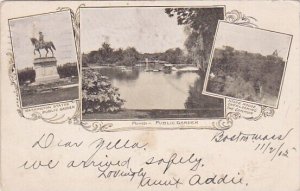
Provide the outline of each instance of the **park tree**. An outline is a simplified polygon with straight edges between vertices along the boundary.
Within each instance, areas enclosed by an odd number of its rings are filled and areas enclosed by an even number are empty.
[[[100,59],[101,59],[100,63],[105,64],[111,64],[113,62],[112,58],[113,54],[113,50],[114,52],[113,48],[111,48],[110,44],[109,44],[105,42],[101,45],[103,46],[97,51],[99,51]]]
[[[180,49],[180,48],[176,48],[174,49],[170,49],[166,50],[163,54],[162,52],[161,56],[157,59],[166,61],[172,64],[181,64],[185,63],[185,56],[183,50]]]
[[[126,48],[123,52],[123,65],[130,66],[131,66],[136,63],[139,59],[139,52],[133,47],[130,47]]]
[[[121,48],[117,49],[117,50],[113,52],[113,61],[116,63],[122,60],[123,60],[124,56],[123,54],[123,50],[124,49]]]
[[[99,51],[91,51],[88,55],[88,61],[93,64],[98,63],[99,63],[99,60],[101,60],[100,57],[99,53],[97,52]]]
[[[224,18],[223,8],[218,8],[169,8],[165,9],[165,13],[172,17],[176,16],[177,18],[178,25],[186,25],[185,30],[188,35],[186,40],[185,45],[187,49],[189,58],[194,64],[198,64],[202,65],[203,69],[205,70],[207,66],[209,57],[211,51],[213,40],[217,26],[218,20],[223,20]]]

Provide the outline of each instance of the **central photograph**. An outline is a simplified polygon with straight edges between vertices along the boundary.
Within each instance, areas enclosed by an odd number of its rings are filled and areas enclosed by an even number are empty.
[[[224,118],[224,100],[202,94],[206,71],[210,56],[214,38],[219,20],[224,20],[225,7],[221,6],[211,7],[118,7],[92,8],[86,7],[80,9],[80,40],[82,83],[81,97],[82,101],[82,120],[126,120],[149,119],[191,119]]]

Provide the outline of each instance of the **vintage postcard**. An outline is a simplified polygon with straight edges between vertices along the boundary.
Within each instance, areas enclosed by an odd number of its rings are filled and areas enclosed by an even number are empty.
[[[97,190],[114,191],[149,191],[153,190],[204,191],[218,190],[227,191],[300,191],[300,118],[300,78],[299,51],[300,41],[299,2],[293,1],[58,1],[3,1],[0,7],[1,52],[0,121],[1,131],[0,190],[7,191],[93,191]]]
[[[214,44],[214,49],[212,53],[212,59],[207,72],[204,92],[209,95],[213,95],[221,97],[230,97],[252,102],[271,107],[277,107],[279,100],[280,92],[287,61],[292,40],[292,35],[250,27],[240,26],[220,21]]]

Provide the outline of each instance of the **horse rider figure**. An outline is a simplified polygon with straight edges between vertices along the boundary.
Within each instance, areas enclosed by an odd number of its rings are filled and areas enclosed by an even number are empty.
[[[52,58],[54,56],[53,51],[52,49],[56,50],[56,49],[52,41],[45,42],[44,40],[44,36],[42,32],[39,32],[39,37],[38,39],[34,38],[30,38],[31,41],[33,46],[34,46],[34,56],[36,51],[38,52],[40,57],[41,57],[40,49],[44,49],[46,50],[46,54],[45,57],[47,57],[48,51],[49,50],[50,50],[52,54]]]
[[[44,36],[42,32],[39,32],[39,41],[41,46],[45,45],[44,44]]]

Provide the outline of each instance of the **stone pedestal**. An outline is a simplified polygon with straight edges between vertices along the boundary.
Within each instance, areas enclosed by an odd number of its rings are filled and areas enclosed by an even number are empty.
[[[44,57],[40,58],[35,58],[34,61],[34,67],[36,75],[35,82],[38,83],[46,83],[58,81],[60,78],[58,74],[57,67],[57,61],[55,57]]]

